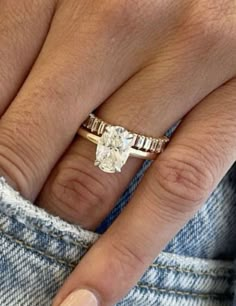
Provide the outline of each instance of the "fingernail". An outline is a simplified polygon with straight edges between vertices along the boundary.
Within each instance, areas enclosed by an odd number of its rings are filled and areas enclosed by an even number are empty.
[[[98,302],[96,297],[93,293],[89,291],[84,289],[80,289],[71,293],[64,301],[60,306],[98,306]]]

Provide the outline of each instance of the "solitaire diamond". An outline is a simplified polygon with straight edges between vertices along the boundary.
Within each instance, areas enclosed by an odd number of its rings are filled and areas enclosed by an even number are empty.
[[[129,151],[132,145],[133,138],[134,136],[124,128],[119,126],[107,126],[103,134],[100,138],[97,145],[95,165],[105,172],[113,173],[116,172],[120,172],[122,167],[126,162],[129,156]]]

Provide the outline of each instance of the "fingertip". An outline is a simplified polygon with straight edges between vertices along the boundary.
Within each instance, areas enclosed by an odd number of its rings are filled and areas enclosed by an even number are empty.
[[[67,298],[58,306],[99,306],[101,305],[97,296],[92,290],[84,289],[77,289],[68,295]]]

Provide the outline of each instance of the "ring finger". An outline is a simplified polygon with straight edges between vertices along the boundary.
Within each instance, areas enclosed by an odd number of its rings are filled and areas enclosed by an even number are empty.
[[[183,53],[178,56],[173,45],[173,60],[171,73],[169,69],[169,59],[164,56],[160,57],[155,65],[149,66],[134,76],[128,81],[104,103],[100,106],[96,113],[99,117],[113,125],[120,125],[133,132],[155,137],[161,135],[171,126],[180,119],[195,105],[214,89],[215,85],[224,82],[219,78],[210,78],[212,83],[206,83],[201,75],[208,74],[218,76],[216,67],[212,68],[192,60],[185,61],[185,65],[181,65]],[[93,229],[97,227],[112,208],[140,166],[141,160],[134,158],[130,158],[121,173],[109,174],[103,172],[94,166],[95,152],[95,145],[84,139],[77,138],[61,160],[54,169],[44,187],[37,201],[38,206],[43,207],[51,213],[73,223],[78,223],[88,229]],[[199,71],[192,78],[191,71]],[[175,80],[178,74],[178,81]],[[198,84],[197,91],[195,84]],[[173,104],[178,104],[174,108]],[[220,77],[227,75],[221,74]]]

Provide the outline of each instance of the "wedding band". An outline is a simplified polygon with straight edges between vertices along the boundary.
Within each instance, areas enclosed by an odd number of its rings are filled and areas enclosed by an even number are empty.
[[[149,159],[152,160],[156,158],[159,153],[163,152],[169,139],[169,138],[165,136],[158,138],[149,137],[131,132],[120,126],[115,126],[105,122],[91,113],[79,129],[78,134],[83,137],[96,144],[97,144],[95,166],[98,166],[102,171],[110,173],[119,172],[126,162],[129,156],[145,159]]]

